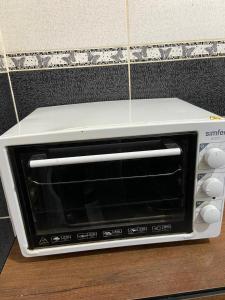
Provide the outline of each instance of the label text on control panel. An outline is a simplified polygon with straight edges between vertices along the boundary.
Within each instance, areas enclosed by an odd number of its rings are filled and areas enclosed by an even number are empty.
[[[225,131],[220,129],[213,131],[206,131],[205,135],[206,133],[206,136],[214,136],[225,135]]]

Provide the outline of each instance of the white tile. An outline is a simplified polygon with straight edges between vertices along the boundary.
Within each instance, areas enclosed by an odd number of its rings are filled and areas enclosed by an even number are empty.
[[[0,30],[0,55],[3,55],[3,41],[1,33],[1,28]]]
[[[0,0],[0,24],[3,34],[7,52],[20,52],[58,50],[81,48],[85,48],[106,47],[127,45],[126,18],[126,11],[125,0],[57,0]]]
[[[186,41],[221,39],[225,38],[225,0],[128,0],[129,2],[130,43],[135,45],[137,44],[160,43]]]

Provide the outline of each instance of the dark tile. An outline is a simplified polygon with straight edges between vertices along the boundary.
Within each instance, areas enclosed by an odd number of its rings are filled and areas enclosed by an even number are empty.
[[[24,117],[36,108],[38,107],[56,105],[76,103],[124,99],[128,99],[128,69],[126,64],[121,66],[93,67],[66,69],[17,72],[11,73],[11,78],[19,114],[20,119]]]
[[[15,124],[16,122],[16,117],[14,109],[12,102],[10,90],[8,80],[7,74],[3,73],[1,74],[0,75],[0,135]]]
[[[10,90],[8,80],[7,74],[3,73],[4,74],[0,74],[0,135],[15,124],[16,122],[16,117],[14,109],[12,102]],[[6,206],[4,194],[2,189],[1,180],[0,181],[0,217],[8,215],[7,209]]]
[[[10,219],[0,219],[0,272],[2,271],[3,267],[8,256],[10,250],[12,246],[14,239],[14,235],[11,224]]]
[[[3,190],[2,184],[1,182],[1,178],[0,180],[0,217],[8,216],[8,212],[6,203],[5,196]]]
[[[131,65],[132,99],[145,98],[177,97],[208,110],[221,115],[225,115],[225,58],[220,58],[218,59],[202,59],[181,61],[154,63],[148,63]]]

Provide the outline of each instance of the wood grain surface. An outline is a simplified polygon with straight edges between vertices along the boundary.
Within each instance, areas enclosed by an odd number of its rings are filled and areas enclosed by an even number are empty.
[[[195,298],[195,299],[210,300],[224,300],[225,298],[225,293],[224,295],[220,295],[214,296],[205,297]]]
[[[21,254],[16,241],[0,277],[0,300],[29,299],[33,300],[90,299],[133,299],[170,294],[207,289],[225,286],[225,224],[224,222],[221,237],[213,239],[200,241],[172,243],[115,249],[63,255],[35,258],[24,258]],[[225,295],[221,296],[202,299],[225,299]]]

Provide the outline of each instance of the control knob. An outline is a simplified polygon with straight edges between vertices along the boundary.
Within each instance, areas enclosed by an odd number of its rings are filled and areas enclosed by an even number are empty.
[[[220,218],[220,211],[214,205],[208,204],[201,209],[200,214],[205,223],[209,224],[213,224],[214,223],[219,222]]]
[[[220,180],[216,178],[210,177],[203,182],[201,186],[202,191],[208,196],[211,197],[218,197],[222,195],[223,193],[223,184]]]
[[[207,150],[204,156],[204,158],[206,162],[210,167],[215,169],[217,168],[224,167],[225,165],[225,153],[222,149],[216,148],[210,148],[212,149]]]

